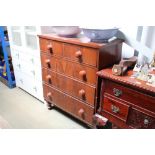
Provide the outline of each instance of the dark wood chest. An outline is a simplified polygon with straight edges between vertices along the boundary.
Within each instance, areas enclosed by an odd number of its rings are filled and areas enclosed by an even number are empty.
[[[122,41],[120,40],[116,40],[110,43],[106,44],[88,43],[84,43],[79,40],[81,39],[59,37],[55,35],[39,35],[40,43],[41,54],[42,70],[42,77],[43,81],[44,97],[47,102],[56,106],[87,124],[87,125],[92,126],[92,117],[96,110],[99,91],[99,82],[96,73],[99,70],[105,67],[110,66],[120,61],[121,57],[121,53]]]
[[[112,71],[111,68],[109,69],[105,69],[98,72],[98,76],[102,78],[102,87],[100,104],[100,108],[99,113],[106,118],[115,125],[120,128],[155,128],[155,87],[149,86],[146,82],[132,78],[133,71],[129,71],[125,76],[118,76],[112,75]]]

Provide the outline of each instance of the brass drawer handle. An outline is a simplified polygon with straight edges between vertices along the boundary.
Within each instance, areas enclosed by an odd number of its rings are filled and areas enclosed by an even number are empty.
[[[117,97],[121,96],[122,95],[122,91],[118,89],[114,88],[113,91],[114,95]]]
[[[117,107],[113,105],[111,105],[111,109],[113,113],[119,113],[120,110],[119,107]]]
[[[80,50],[76,52],[75,55],[76,58],[81,58],[82,54],[82,52]]]

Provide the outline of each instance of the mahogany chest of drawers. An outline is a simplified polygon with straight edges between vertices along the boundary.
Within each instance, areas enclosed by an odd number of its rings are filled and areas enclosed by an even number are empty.
[[[87,124],[87,125],[92,126],[92,118],[97,106],[98,94],[99,88],[99,84],[96,73],[99,70],[105,67],[113,65],[115,63],[119,62],[121,58],[122,42],[121,40],[116,40],[110,43],[106,44],[89,43],[85,43],[81,42],[79,38],[65,38],[56,36],[56,35],[47,34],[45,35],[39,35],[41,55],[42,69],[43,88],[44,92],[44,98],[47,102],[50,108],[53,105],[63,110],[68,113]]]
[[[112,75],[112,71],[109,67],[108,69],[104,69],[98,72],[98,76],[102,78],[102,87],[101,94],[100,107],[98,111],[99,114],[105,117],[116,126],[119,128],[155,128],[155,87],[150,86],[146,84],[146,82],[133,78],[130,76],[134,73],[132,71],[128,71],[126,75],[124,76],[118,76]]]

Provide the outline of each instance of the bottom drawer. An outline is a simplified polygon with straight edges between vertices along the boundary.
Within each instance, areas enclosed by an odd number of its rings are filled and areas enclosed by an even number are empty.
[[[44,84],[43,86],[44,92],[44,97],[48,102],[52,102],[53,103],[60,108],[65,111],[71,114],[77,118],[81,120],[90,125],[92,125],[92,119],[94,112],[94,108],[68,95],[67,95],[60,91],[52,87],[47,86],[49,85]]]
[[[141,129],[139,128],[143,129],[147,128],[149,129],[153,128],[151,129],[155,129],[155,118],[152,117],[146,114],[143,114],[145,113],[139,111],[139,110],[132,108],[129,114],[129,115],[128,119],[127,124],[134,128]]]

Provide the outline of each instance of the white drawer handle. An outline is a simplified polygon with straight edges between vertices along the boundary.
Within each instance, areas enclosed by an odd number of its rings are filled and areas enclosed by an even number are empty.
[[[36,91],[34,92],[37,92],[37,88],[35,87],[32,88]]]
[[[35,75],[35,71],[33,70],[30,72],[34,75]]]

